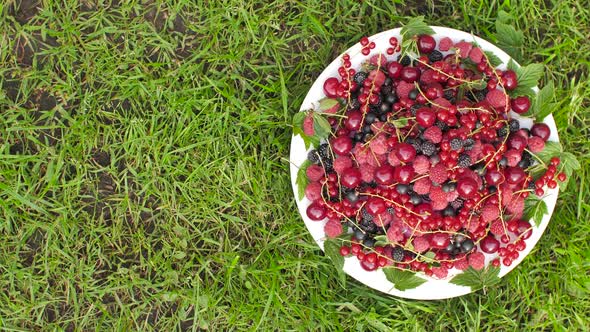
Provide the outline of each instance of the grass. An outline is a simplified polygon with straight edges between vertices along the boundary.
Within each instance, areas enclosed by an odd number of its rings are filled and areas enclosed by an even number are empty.
[[[589,328],[590,214],[590,104],[589,61],[590,11],[576,0],[535,2],[462,0],[450,3],[435,1],[282,1],[266,2],[235,0],[216,1],[118,2],[64,1],[8,0],[0,3],[0,288],[0,329],[10,331],[33,330],[176,330],[209,331],[240,330],[418,330],[584,330]],[[547,64],[546,79],[555,79],[561,106],[555,116],[565,148],[577,154],[584,168],[572,177],[568,190],[562,193],[549,228],[532,254],[494,289],[444,301],[424,302],[388,297],[350,279],[342,286],[330,263],[313,243],[297,213],[289,180],[288,163],[291,117],[298,109],[310,85],[328,62],[363,36],[399,26],[406,16],[422,14],[430,24],[460,28],[491,40],[498,9],[509,11],[526,37],[525,58]]]

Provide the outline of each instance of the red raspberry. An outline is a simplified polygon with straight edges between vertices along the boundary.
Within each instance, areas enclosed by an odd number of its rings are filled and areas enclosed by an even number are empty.
[[[367,182],[368,183],[373,181],[376,168],[376,167],[373,166],[369,164],[363,164],[358,166],[361,173],[361,178],[363,182]]]
[[[382,54],[375,54],[369,60],[372,65],[379,67],[384,66],[387,60],[385,56]]]
[[[469,266],[469,264],[466,258],[464,257],[460,259],[459,259],[454,262],[454,268],[455,268],[462,271],[467,269]]]
[[[490,228],[490,232],[495,235],[499,235],[500,236],[505,234],[505,229],[506,229],[504,224],[503,221],[499,220],[493,222]]]
[[[384,212],[378,215],[373,218],[373,222],[380,228],[388,225],[393,220],[393,216],[389,213],[388,212]]]
[[[353,164],[351,158],[342,156],[340,156],[334,160],[333,165],[334,170],[339,174],[340,174],[346,169],[352,167]]]
[[[444,98],[440,97],[440,98],[435,99],[432,106],[432,110],[436,111],[434,112],[439,112],[442,110],[447,110],[452,106],[451,102]]]
[[[498,110],[504,110],[506,107],[509,98],[504,91],[498,89],[494,89],[494,90],[489,91],[487,95],[486,96],[486,101],[493,107]]]
[[[473,47],[474,46],[470,43],[465,41],[462,41],[457,43],[456,42],[455,47],[458,49],[460,57],[463,58],[464,58],[468,57],[469,53]]]
[[[324,169],[320,165],[312,164],[306,170],[306,174],[310,181],[318,181],[324,177],[325,173]]]
[[[438,82],[434,79],[434,77],[435,71],[431,69],[428,69],[421,74],[420,78],[420,82],[424,84],[429,84]]]
[[[387,160],[388,155],[386,154],[371,154],[368,160],[368,164],[373,166],[378,167],[384,164]]]
[[[413,164],[414,169],[417,175],[418,174],[424,174],[428,172],[430,168],[430,162],[429,158],[423,155],[420,155],[415,157]]]
[[[429,195],[430,199],[434,202],[439,202],[447,204],[447,193],[444,192],[440,186],[435,186],[431,187]]]
[[[369,162],[369,159],[373,158],[373,156],[369,147],[367,146],[363,146],[360,144],[356,144],[352,151],[353,154],[358,164],[365,164]]]
[[[446,199],[444,200],[438,200],[432,201],[432,209],[437,211],[445,209],[448,205],[448,201]]]
[[[491,204],[487,204],[482,208],[481,212],[481,216],[482,220],[488,223],[500,217],[500,211],[498,207],[498,206]]]
[[[369,145],[373,153],[380,155],[387,153],[388,149],[387,140],[386,136],[383,134],[379,134],[370,141]]]
[[[501,186],[501,192],[500,190],[502,201],[502,205],[505,207],[510,203],[513,197],[513,190],[506,185],[505,186]]]
[[[342,234],[343,229],[341,224],[340,221],[336,220],[330,220],[325,224],[324,229],[324,231],[327,236],[331,238],[334,238]]]
[[[482,50],[478,47],[474,47],[469,53],[469,57],[473,62],[477,64],[481,62],[484,54],[483,54]]]
[[[441,142],[443,136],[442,131],[439,127],[435,126],[434,126],[427,128],[424,132],[423,137],[433,143],[437,144]]]
[[[452,202],[459,197],[459,193],[455,190],[455,191],[448,192],[446,196],[447,196],[447,202],[451,203]]]
[[[513,215],[514,216],[521,216],[523,212],[524,208],[524,198],[520,197],[513,197],[509,202],[506,207],[507,211]]]
[[[541,138],[537,136],[531,136],[528,140],[528,146],[530,151],[534,153],[536,153],[540,152],[544,149],[545,143],[545,141]]]
[[[479,252],[473,252],[473,253],[469,255],[468,260],[470,266],[476,270],[480,270],[484,268],[485,264],[485,257],[483,253]]]
[[[396,166],[401,165],[401,162],[396,155],[396,151],[391,151],[388,155],[388,160],[389,164],[395,167]]]
[[[422,195],[427,194],[430,192],[431,186],[431,182],[429,178],[421,178],[414,183],[414,187],[413,189],[417,194]]]
[[[310,182],[306,187],[305,192],[305,196],[311,201],[315,201],[321,199],[321,197],[322,185],[318,182]]]
[[[417,252],[423,252],[429,249],[430,247],[429,241],[423,236],[419,236],[419,237],[414,238],[413,242],[414,250]]]
[[[449,50],[453,45],[453,41],[448,37],[445,37],[441,39],[439,43],[439,50],[443,52],[445,52]]]
[[[507,164],[508,166],[513,167],[517,166],[521,159],[521,154],[518,150],[512,149],[511,149],[506,152],[505,153],[504,155],[507,159]]]
[[[369,80],[369,82],[373,82],[374,85],[379,87],[382,86],[386,78],[385,74],[380,70],[375,69],[369,73],[367,80]]]
[[[391,223],[389,228],[386,233],[388,241],[392,242],[393,243],[398,243],[404,239],[403,232],[402,228],[399,222],[395,222]]]
[[[413,83],[408,83],[404,81],[400,81],[397,86],[396,89],[397,94],[400,99],[403,98],[408,98],[409,93],[414,89],[415,89],[415,87]]]
[[[432,181],[438,184],[442,184],[444,182],[448,179],[449,175],[447,168],[441,163],[434,165],[430,170],[430,176],[429,174],[431,181]]]
[[[313,117],[311,113],[310,113],[304,118],[303,125],[303,130],[306,136],[314,136],[315,132],[314,128],[314,124]]]
[[[431,269],[434,275],[435,276],[440,279],[443,279],[447,277],[448,273],[448,269],[444,267],[440,266],[438,267],[432,267]]]

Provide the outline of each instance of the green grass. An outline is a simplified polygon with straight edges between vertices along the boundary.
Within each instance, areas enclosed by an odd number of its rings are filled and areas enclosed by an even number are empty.
[[[578,1],[482,1],[462,0],[453,2],[373,1],[186,1],[109,3],[94,7],[91,1],[39,1],[27,0],[21,5],[9,0],[0,4],[0,330],[194,330],[343,330],[347,331],[460,330],[585,330],[590,319],[590,223],[590,157],[589,9]],[[386,296],[350,279],[342,286],[330,263],[313,243],[297,212],[290,185],[288,156],[291,133],[290,122],[315,78],[335,56],[364,36],[401,25],[405,16],[424,14],[428,23],[462,29],[491,40],[498,9],[512,13],[526,38],[525,58],[547,64],[546,78],[555,79],[561,107],[555,115],[565,147],[579,156],[583,167],[571,180],[568,190],[561,194],[551,225],[531,255],[494,289],[444,301],[422,302]]]

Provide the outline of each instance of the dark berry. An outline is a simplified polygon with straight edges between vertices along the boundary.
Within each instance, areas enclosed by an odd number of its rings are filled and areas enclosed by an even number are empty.
[[[438,127],[444,132],[449,130],[449,125],[447,123],[440,121],[436,121],[435,124]]]
[[[427,140],[422,143],[421,148],[422,153],[427,156],[431,156],[438,151],[435,144]]]
[[[507,159],[506,157],[502,157],[498,163],[499,166],[504,167],[507,165]]]
[[[359,85],[361,85],[368,76],[368,73],[363,71],[358,71],[354,76],[353,78],[355,82]]]
[[[423,200],[419,194],[413,193],[410,197],[410,202],[414,205],[422,204]]]
[[[359,198],[359,194],[355,191],[353,190],[348,192],[347,192],[345,196],[351,203],[353,203],[357,202]],[[344,186],[343,187],[344,189]]]
[[[450,205],[449,205],[442,211],[442,215],[447,217],[451,217],[456,216],[456,210]]]
[[[462,208],[463,206],[464,200],[460,198],[458,198],[449,204],[456,210],[458,210]]]
[[[409,92],[408,98],[412,100],[415,100],[418,95],[418,90],[416,89],[414,89]]]
[[[416,114],[417,110],[423,107],[423,105],[421,104],[415,103],[417,104],[413,104],[410,108],[410,113],[413,115],[411,116],[416,116]]]
[[[422,142],[419,138],[408,138],[407,140],[406,138],[406,143],[410,144],[416,151],[417,152],[419,152],[421,150]]]
[[[475,143],[475,141],[474,139],[469,137],[463,141],[463,146],[464,150],[469,151],[472,149]]]
[[[519,130],[520,129],[520,125],[519,121],[515,119],[511,119],[509,122],[509,128],[510,132],[515,132]]]
[[[394,246],[391,253],[392,257],[392,259],[397,262],[401,262],[404,260],[405,256],[405,251],[402,247],[398,246]]]
[[[372,133],[372,129],[370,124],[368,124],[364,126],[363,125],[362,132],[365,134]]]
[[[357,100],[359,99],[353,98],[349,101],[349,102],[347,106],[347,110],[351,111],[352,110],[357,110],[359,109],[361,105],[360,101]]]
[[[405,55],[400,59],[398,56],[398,61],[401,65],[405,67],[410,65],[411,64],[411,60],[409,56]]]
[[[365,122],[366,124],[370,124],[374,123],[377,117],[376,113],[370,112],[366,114],[365,118]]]
[[[370,237],[366,237],[363,241],[363,245],[370,248],[374,247],[376,240],[375,239]]]
[[[395,93],[393,92],[387,95],[386,95],[384,99],[386,103],[392,104],[396,102],[397,102],[397,97]]]
[[[457,160],[457,165],[462,168],[466,168],[470,166],[471,164],[471,159],[469,155],[467,154],[460,154]]]
[[[314,164],[318,164],[320,161],[320,157],[317,151],[314,149],[309,152],[307,158],[310,162]]]
[[[463,146],[463,144],[460,138],[454,138],[449,142],[452,150],[458,150],[462,148]]]
[[[406,184],[398,184],[396,187],[396,189],[398,193],[403,195],[408,193],[410,189],[410,186]]]
[[[474,247],[474,241],[470,239],[466,239],[462,242],[461,243],[461,250],[463,253],[467,253],[471,251]]]
[[[452,182],[447,182],[442,185],[442,190],[445,192],[451,192],[455,190],[456,186],[456,184]]]
[[[353,234],[355,238],[359,241],[361,241],[365,239],[366,235],[364,231],[358,228],[354,230]]]
[[[433,50],[428,56],[429,62],[432,63],[439,61],[440,61],[443,59],[443,55],[440,51],[436,50]]]

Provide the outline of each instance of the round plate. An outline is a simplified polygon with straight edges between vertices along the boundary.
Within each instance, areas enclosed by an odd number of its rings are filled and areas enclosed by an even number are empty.
[[[403,291],[395,289],[392,283],[388,281],[381,269],[369,272],[361,268],[358,260],[354,257],[345,258],[344,271],[350,276],[370,287],[388,294],[406,298],[427,300],[451,298],[471,293],[471,288],[452,284],[447,281],[461,272],[454,269],[450,270],[448,278],[441,280],[432,278],[421,274],[417,274],[428,281],[416,288]],[[298,201],[296,179],[299,166],[305,161],[308,153],[300,136],[292,136],[290,158],[291,165],[290,169],[292,186],[299,211],[312,237],[323,250],[323,243],[325,238],[324,227],[325,221],[319,222],[311,221],[306,214],[306,209],[310,202],[306,197]],[[531,251],[540,238],[547,226],[554,209],[558,195],[558,189],[547,189],[543,200],[547,203],[548,213],[543,218],[538,227],[531,221],[533,228],[532,236],[526,240],[527,247],[509,267],[502,266],[499,274],[500,278],[505,275],[518,265]],[[436,34],[432,36],[438,41],[444,37],[450,37],[455,43],[464,40],[469,42],[474,41],[485,51],[492,51],[503,63],[499,68],[504,70],[511,57],[503,51],[487,41],[462,31],[443,27],[432,27]],[[401,27],[373,35],[369,39],[375,42],[376,46],[369,56],[362,56],[361,51],[361,46],[359,42],[344,52],[351,56],[352,67],[357,68],[372,55],[381,53],[385,54],[389,44],[389,38],[395,36],[401,41],[400,31]],[[300,111],[312,109],[319,100],[325,97],[323,90],[323,82],[330,77],[338,77],[338,71],[343,53],[331,63],[327,67],[313,84],[302,104]],[[550,115],[543,120],[551,129],[550,141],[559,141],[554,118]],[[511,113],[513,117],[519,119],[522,127],[530,128],[533,123],[531,119],[518,117],[516,113]],[[387,57],[389,61],[399,54],[395,54]],[[487,254],[486,263],[490,262],[490,258]]]

